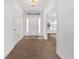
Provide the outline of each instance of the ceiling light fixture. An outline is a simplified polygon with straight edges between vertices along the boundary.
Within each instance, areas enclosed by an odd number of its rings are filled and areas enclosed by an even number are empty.
[[[33,0],[31,1],[32,7],[35,7],[37,5],[38,1],[39,0]]]

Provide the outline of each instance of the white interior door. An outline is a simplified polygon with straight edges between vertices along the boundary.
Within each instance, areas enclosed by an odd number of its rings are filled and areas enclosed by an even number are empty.
[[[20,36],[20,31],[21,33],[20,29],[21,31],[20,26],[20,20],[19,15],[17,11],[14,11],[13,16],[13,20],[14,18],[13,23],[13,32],[14,30],[13,34],[15,39],[19,38]]]

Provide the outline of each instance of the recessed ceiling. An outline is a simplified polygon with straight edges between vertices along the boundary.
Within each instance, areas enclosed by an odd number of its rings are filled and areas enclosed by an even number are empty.
[[[38,2],[36,6],[34,7],[31,6],[31,1],[33,0],[17,0],[24,10],[26,12],[39,12],[43,11],[43,10],[46,6],[50,0],[38,0]]]

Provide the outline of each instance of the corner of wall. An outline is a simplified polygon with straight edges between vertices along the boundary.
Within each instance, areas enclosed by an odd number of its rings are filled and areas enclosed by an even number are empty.
[[[43,36],[45,40],[49,39],[47,38],[47,34],[44,34]]]

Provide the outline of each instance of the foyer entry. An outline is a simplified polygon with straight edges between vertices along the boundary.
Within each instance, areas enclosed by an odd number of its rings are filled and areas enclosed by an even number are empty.
[[[38,37],[41,33],[41,27],[40,29],[41,25],[40,27],[41,23],[40,20],[41,22],[41,18],[38,16],[29,16],[28,18],[27,16],[26,23],[26,34],[29,36],[33,35],[33,36],[37,35]]]

